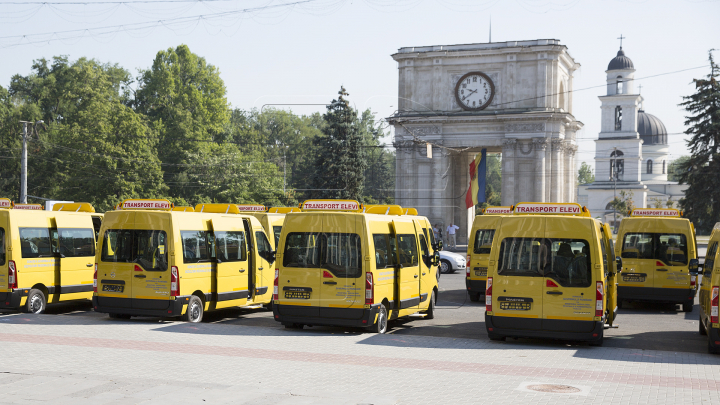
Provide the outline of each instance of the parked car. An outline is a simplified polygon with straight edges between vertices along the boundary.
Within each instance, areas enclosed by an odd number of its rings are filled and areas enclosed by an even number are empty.
[[[450,273],[454,273],[456,271],[465,271],[466,265],[466,260],[465,256],[456,253],[445,251],[439,251],[440,259],[440,272],[444,274]]]

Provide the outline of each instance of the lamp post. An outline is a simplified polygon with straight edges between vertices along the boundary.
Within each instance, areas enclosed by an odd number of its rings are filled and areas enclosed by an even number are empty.
[[[613,155],[614,159],[611,159],[611,167],[610,180],[612,180],[614,185],[613,213],[613,233],[617,233],[616,203],[617,198],[616,193],[616,188],[618,177],[618,172],[616,164],[617,162],[617,149],[615,146]]]

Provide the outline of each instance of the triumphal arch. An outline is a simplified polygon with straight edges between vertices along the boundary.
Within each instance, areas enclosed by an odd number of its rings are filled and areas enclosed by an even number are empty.
[[[558,39],[537,40],[441,46],[407,47],[392,55],[398,64],[398,111],[389,120],[395,130],[396,164],[396,204],[417,208],[420,214],[445,227],[452,222],[459,226],[458,243],[466,243],[468,230],[474,216],[474,209],[466,209],[465,197],[469,182],[469,164],[484,147],[489,154],[501,154],[502,187],[501,196],[503,206],[525,201],[546,202],[571,202],[576,200],[575,153],[577,149],[576,134],[583,124],[572,115],[573,73],[579,66]]]

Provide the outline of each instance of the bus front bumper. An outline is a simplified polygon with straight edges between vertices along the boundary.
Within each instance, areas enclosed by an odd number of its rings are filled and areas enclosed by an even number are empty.
[[[304,325],[358,327],[368,327],[374,325],[379,306],[383,304],[375,304],[368,308],[337,308],[315,307],[288,305],[281,305],[274,302],[272,307],[274,319],[284,325],[300,324]]]
[[[561,340],[594,342],[603,339],[604,321],[545,320],[541,319],[512,318],[489,315],[486,312],[485,317],[486,330],[489,336],[496,337],[543,338]],[[516,326],[518,328],[500,328],[496,326],[499,323]],[[550,328],[543,328],[542,321],[553,323]],[[526,325],[523,321],[528,321]]]
[[[126,298],[108,297],[93,295],[92,300],[93,309],[97,312],[112,314],[135,316],[160,317],[174,317],[182,315],[184,306],[186,306],[189,300],[189,296],[177,297],[171,300],[157,300]]]

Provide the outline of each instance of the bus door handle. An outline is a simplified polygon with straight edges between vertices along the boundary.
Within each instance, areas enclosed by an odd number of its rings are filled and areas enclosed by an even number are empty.
[[[91,262],[90,264],[86,264],[86,267],[92,267],[93,265]]]
[[[423,272],[422,274],[423,276],[427,274]]]
[[[416,275],[415,273],[414,278],[418,278],[419,277],[417,273]]]
[[[334,281],[326,281],[324,282],[322,283],[324,284],[331,285],[335,285],[338,283]]]
[[[258,271],[259,270],[263,270],[263,267],[259,267]]]
[[[240,269],[239,272],[241,272],[241,273],[246,271],[244,270],[246,269]]]
[[[146,275],[142,274],[138,274],[138,275],[133,276],[136,278],[146,278]]]
[[[557,295],[561,295],[564,293],[561,291],[547,291],[546,294]]]
[[[655,269],[658,271],[669,271],[666,269]]]

